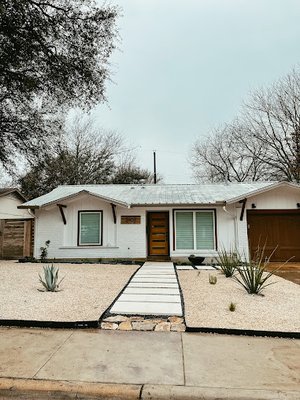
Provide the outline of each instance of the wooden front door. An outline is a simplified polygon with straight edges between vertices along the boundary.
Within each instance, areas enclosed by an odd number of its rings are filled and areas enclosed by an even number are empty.
[[[169,255],[169,212],[149,212],[148,215],[148,256],[160,256],[164,257]]]
[[[265,246],[265,256],[269,256],[275,248],[276,249],[271,259],[273,261],[285,261],[292,257],[291,261],[300,261],[300,212],[297,210],[281,210],[276,212],[267,210],[262,211],[248,211],[247,215],[248,229],[248,236],[250,247],[251,256],[254,257],[258,245],[261,247]]]

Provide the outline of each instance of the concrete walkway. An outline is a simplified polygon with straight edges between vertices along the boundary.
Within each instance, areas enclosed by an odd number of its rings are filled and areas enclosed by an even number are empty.
[[[179,287],[173,263],[169,262],[146,262],[133,277],[129,284],[110,310],[111,314],[126,314],[143,315],[166,316],[182,316],[182,308]]]
[[[179,399],[226,400],[300,400],[300,341],[290,339],[264,338],[186,333],[95,331],[0,328],[0,398],[49,399],[92,399]]]

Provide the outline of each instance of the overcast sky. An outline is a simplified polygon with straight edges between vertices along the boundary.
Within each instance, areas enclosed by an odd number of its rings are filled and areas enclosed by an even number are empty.
[[[120,132],[137,150],[139,162],[143,167],[153,169],[152,150],[157,150],[157,168],[166,183],[185,183],[194,182],[188,162],[189,151],[196,138],[204,137],[210,129],[232,119],[239,111],[241,104],[251,89],[267,85],[289,72],[300,60],[300,0],[111,0],[112,4],[121,6],[123,15],[118,21],[121,40],[119,47],[112,58],[113,82],[107,85],[108,104],[96,107],[93,114],[100,126]]]

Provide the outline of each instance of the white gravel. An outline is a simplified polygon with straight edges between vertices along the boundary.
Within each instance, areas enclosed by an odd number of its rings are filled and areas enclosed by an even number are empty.
[[[138,266],[128,265],[86,264],[55,264],[59,269],[59,278],[65,277],[61,284],[61,292],[43,292],[37,291],[43,287],[39,282],[38,274],[43,271],[43,264],[21,263],[14,261],[0,261],[0,319],[32,320],[39,321],[81,321],[98,320],[101,315],[113,301],[129,280],[133,273],[137,270]]]
[[[250,295],[231,278],[227,278],[219,272],[195,271],[178,271],[178,274],[183,294],[185,309],[185,316],[187,327],[202,327],[236,329],[294,332],[300,332],[300,286],[277,276],[272,276],[270,281],[277,283],[267,286],[263,292],[264,296]],[[218,280],[216,285],[209,284],[209,274],[216,275]],[[233,312],[229,311],[229,304],[232,302],[236,304],[236,310]]]

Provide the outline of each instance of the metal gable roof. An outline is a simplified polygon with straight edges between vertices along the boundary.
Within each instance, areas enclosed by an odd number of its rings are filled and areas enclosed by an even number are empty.
[[[139,185],[115,184],[107,185],[77,185],[73,186],[69,185],[59,186],[49,193],[25,203],[20,208],[38,208],[64,201],[78,195],[83,192],[99,197],[106,201],[118,204],[124,207],[160,205],[205,205],[230,202],[274,188],[283,184],[300,188],[298,185],[274,182],[256,182],[252,183],[237,183],[205,184],[175,184]]]
[[[14,194],[19,197],[22,202],[23,200],[23,202],[27,200],[20,191],[16,188],[0,188],[0,197],[2,197],[6,196],[10,194]]]

